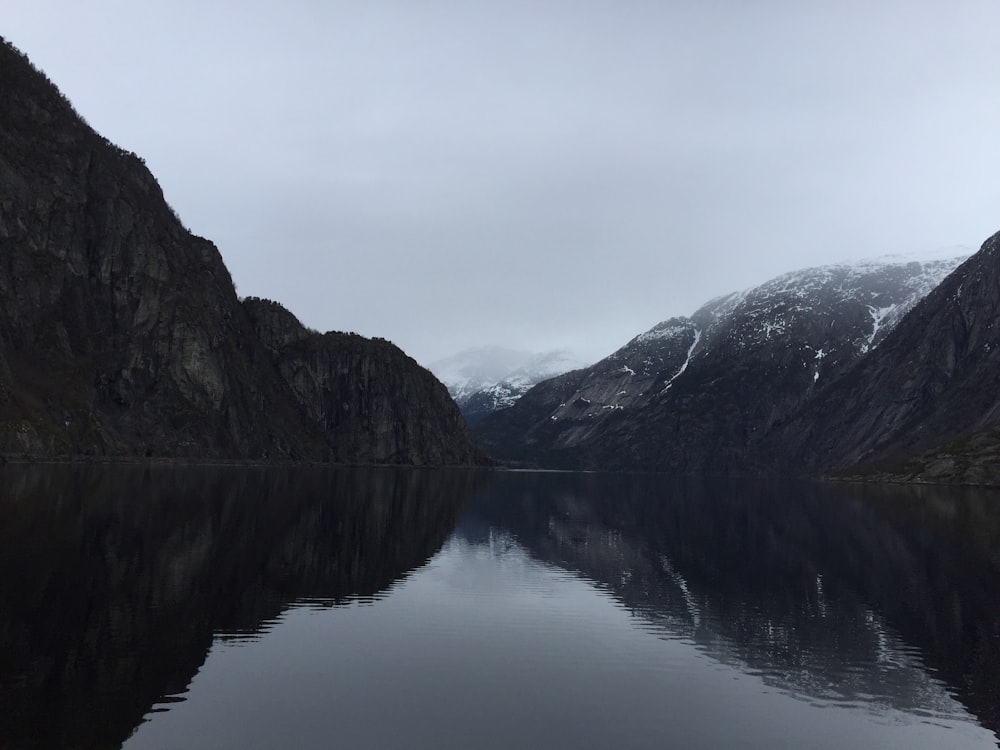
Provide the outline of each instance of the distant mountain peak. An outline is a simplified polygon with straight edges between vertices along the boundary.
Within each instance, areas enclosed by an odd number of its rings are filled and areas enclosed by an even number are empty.
[[[587,365],[577,355],[565,348],[541,353],[490,346],[482,346],[468,349],[431,364],[429,368],[446,386],[471,425],[486,414],[511,406],[532,386],[545,380]]]

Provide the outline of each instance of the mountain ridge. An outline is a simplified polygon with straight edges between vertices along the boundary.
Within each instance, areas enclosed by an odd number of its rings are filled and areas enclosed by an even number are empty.
[[[139,157],[116,147],[89,127],[55,86],[8,42],[0,44],[0,241],[4,273],[0,275],[0,456],[66,457],[341,461],[367,463],[482,463],[487,459],[474,445],[446,389],[409,358],[379,342],[359,339],[351,343],[368,365],[388,356],[403,380],[421,383],[418,400],[408,404],[379,386],[338,402],[358,415],[347,428],[382,436],[368,445],[337,420],[315,419],[280,368],[326,357],[329,362],[339,348],[317,334],[301,333],[300,348],[288,350],[293,359],[280,361],[261,339],[215,244],[189,233],[166,202],[158,183]],[[330,399],[344,392],[333,365],[312,374],[317,391]],[[417,432],[402,423],[417,416],[427,424],[422,443],[412,442]]]
[[[641,469],[682,473],[766,473],[773,468],[759,460],[757,446],[766,434],[800,410],[819,391],[848,372],[862,357],[877,349],[919,299],[959,265],[959,259],[925,261],[884,260],[816,267],[787,273],[751,289],[715,298],[688,317],[672,318],[653,327],[590,368],[540,384],[523,396],[518,404],[483,421],[473,432],[499,459],[565,468]],[[802,467],[782,460],[783,468],[798,474]]]
[[[1000,399],[995,395],[1000,376],[1000,233],[996,234],[913,308],[907,318],[887,336],[882,347],[860,363],[844,382],[829,390],[817,404],[782,427],[770,441],[773,454],[775,441],[794,440],[803,447],[795,459],[831,472],[896,479],[996,483],[1000,474]],[[855,396],[846,399],[849,389]]]

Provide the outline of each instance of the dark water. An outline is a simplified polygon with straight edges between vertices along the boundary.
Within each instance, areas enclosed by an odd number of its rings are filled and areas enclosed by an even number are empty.
[[[7,467],[0,474],[0,748],[691,748],[995,748],[1000,727],[1000,494],[985,491],[672,481],[659,477],[387,470]]]

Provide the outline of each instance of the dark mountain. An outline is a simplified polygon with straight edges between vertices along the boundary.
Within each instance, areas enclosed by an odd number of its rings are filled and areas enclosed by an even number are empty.
[[[321,425],[328,439],[332,461],[355,462],[361,456],[374,463],[453,465],[483,463],[483,454],[471,444],[464,421],[444,386],[392,343],[382,339],[367,339],[355,334],[331,332],[320,334],[309,331],[278,303],[248,298],[243,302],[259,338],[272,355],[274,364],[312,423]]]
[[[216,246],[186,230],[164,199],[157,182],[136,155],[118,149],[84,123],[60,92],[16,50],[5,42],[0,45],[0,335],[0,455],[69,456],[177,456],[244,459],[310,459],[361,462],[460,463],[481,460],[443,386],[389,343],[348,336],[312,334],[296,323],[282,328],[282,313],[254,317],[240,301]]]
[[[961,259],[921,262],[890,258],[850,265],[836,265],[786,274],[747,292],[713,300],[689,317],[663,322],[596,365],[538,384],[511,408],[487,418],[475,429],[480,441],[499,458],[556,467],[665,470],[682,473],[736,473],[760,470],[760,441],[876,348],[907,311],[957,266]]]
[[[1000,236],[996,235],[919,303],[879,346],[842,380],[832,385],[811,407],[779,427],[768,443],[774,457],[788,455],[787,445],[800,447],[790,455],[797,462],[824,470],[844,471],[854,466],[866,473],[882,474],[896,478],[995,484],[1000,476]]]

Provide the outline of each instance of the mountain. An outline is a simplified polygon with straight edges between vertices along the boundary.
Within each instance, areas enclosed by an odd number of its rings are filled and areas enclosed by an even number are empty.
[[[483,460],[444,386],[388,342],[309,332],[277,305],[266,314],[240,301],[217,247],[185,229],[140,158],[97,135],[76,113],[68,101],[21,53],[5,42],[0,45],[0,365],[0,456],[147,456],[242,459],[327,460],[367,463],[466,463]]]
[[[663,470],[681,473],[721,474],[760,471],[762,467],[758,447],[762,439],[881,345],[910,309],[961,263],[961,258],[921,261],[892,256],[869,261],[812,268],[780,276],[758,287],[712,300],[689,317],[674,318],[654,326],[596,365],[543,382],[524,395],[513,407],[485,419],[473,430],[483,445],[501,459],[553,467]]]
[[[806,409],[777,428],[768,443],[771,460],[789,452],[781,446],[794,445],[800,449],[790,454],[793,462],[818,469],[878,476],[882,478],[991,484],[1000,477],[1000,246],[999,232],[918,304],[868,357]]]
[[[527,364],[534,355],[530,352],[492,346],[485,346],[465,350],[450,357],[433,362],[427,366],[446,386],[454,399],[459,401],[482,389],[501,381],[508,374]]]
[[[330,460],[343,463],[357,462],[359,457],[366,457],[365,462],[405,464],[459,465],[484,462],[485,457],[470,441],[467,428],[444,386],[427,370],[420,367],[399,348],[382,338],[368,339],[356,334],[330,332],[319,334],[308,330],[289,312],[275,302],[252,298],[242,301],[258,337],[271,354],[274,365],[311,423],[321,425],[328,440]]]
[[[480,347],[467,350],[451,357],[432,363],[429,367],[446,385],[469,425],[475,425],[489,414],[510,407],[535,384],[586,365],[574,355],[566,350],[556,350],[540,354],[497,347]]]

